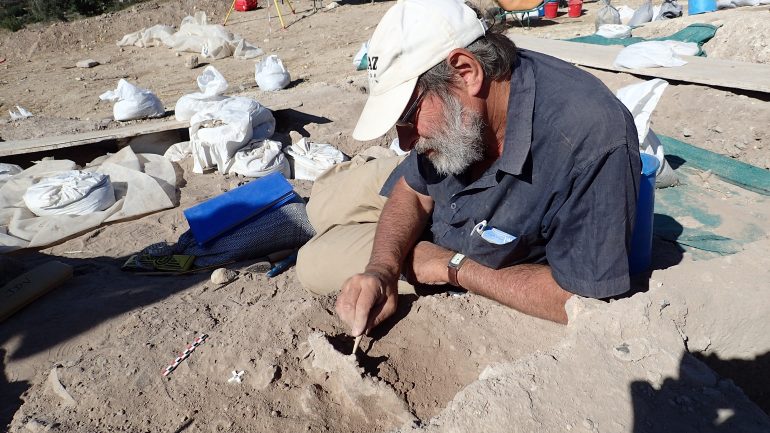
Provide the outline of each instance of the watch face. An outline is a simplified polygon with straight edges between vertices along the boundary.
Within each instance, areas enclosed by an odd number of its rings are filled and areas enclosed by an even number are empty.
[[[450,261],[451,264],[456,266],[457,265],[460,263],[465,256],[461,254],[455,254]]]

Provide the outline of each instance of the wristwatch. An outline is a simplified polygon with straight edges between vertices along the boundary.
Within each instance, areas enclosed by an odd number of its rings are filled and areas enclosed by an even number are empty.
[[[457,276],[459,270],[466,258],[465,254],[457,253],[452,256],[447,265],[448,269],[449,279],[450,284],[455,285],[453,286],[461,287],[458,281]]]

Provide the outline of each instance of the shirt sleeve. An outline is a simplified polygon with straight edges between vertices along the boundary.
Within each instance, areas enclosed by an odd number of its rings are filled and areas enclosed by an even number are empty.
[[[548,229],[550,234],[546,249],[546,256],[555,280],[563,289],[578,295],[595,298],[604,298],[624,293],[630,289],[628,257],[633,226],[635,219],[641,167],[638,151],[623,144],[611,150],[601,158],[579,170],[573,178],[571,192],[555,213]]]
[[[412,151],[394,170],[383,186],[380,192],[381,196],[389,196],[397,181],[403,176],[408,185],[415,191],[423,195],[429,195],[426,181],[421,172],[421,166],[423,163],[417,152]]]

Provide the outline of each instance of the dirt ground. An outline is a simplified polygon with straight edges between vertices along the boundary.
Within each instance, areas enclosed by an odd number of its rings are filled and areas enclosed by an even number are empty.
[[[191,432],[246,431],[381,432],[401,428],[405,431],[770,431],[770,383],[763,377],[770,367],[767,305],[763,304],[770,275],[770,243],[765,232],[738,254],[704,258],[685,252],[674,266],[658,263],[650,278],[639,283],[650,291],[600,306],[575,300],[569,327],[531,318],[474,295],[454,293],[403,298],[398,316],[364,340],[356,362],[348,356],[353,342],[334,314],[333,299],[312,296],[301,288],[293,269],[273,279],[238,263],[239,279],[220,287],[210,282],[208,273],[171,277],[137,277],[119,270],[126,257],[151,243],[176,240],[188,227],[181,210],[243,182],[238,176],[192,174],[190,159],[181,162],[180,206],[132,221],[108,225],[41,251],[12,255],[29,267],[53,258],[75,266],[75,278],[0,325],[0,425],[14,432],[61,431]],[[5,142],[116,127],[111,106],[97,98],[123,78],[155,92],[169,110],[181,95],[196,91],[195,79],[203,69],[186,69],[184,55],[165,48],[117,47],[123,35],[158,23],[178,26],[183,17],[203,9],[211,22],[222,22],[229,4],[215,1],[168,0],[143,3],[123,11],[74,22],[39,25],[0,38],[0,109],[4,112],[19,104],[36,115],[18,122],[0,116],[0,136]],[[291,86],[279,92],[262,92],[254,84],[254,61],[229,58],[211,61],[230,83],[229,93],[250,96],[277,112],[277,138],[287,144],[292,130],[353,155],[372,145],[388,146],[393,134],[364,144],[349,137],[366,97],[366,76],[352,66],[352,57],[393,2],[345,1],[338,8],[314,11],[311,0],[297,0],[295,16],[282,6],[290,27],[282,32],[274,9],[234,13],[226,26],[269,54],[278,54],[293,76]],[[652,118],[654,131],[768,170],[770,163],[770,96],[671,82]],[[711,57],[770,64],[770,17],[766,6],[742,8],[651,24],[634,32],[641,37],[670,34],[694,22],[717,22],[723,26],[704,48]],[[745,212],[759,225],[770,212],[768,198],[712,179],[708,187],[723,194],[708,203],[714,212]],[[593,33],[597,3],[586,3],[584,17],[540,21],[530,31],[513,26],[508,31],[558,39]],[[202,332],[210,337],[167,378],[160,372]],[[636,76],[587,69],[613,90],[642,80]],[[302,196],[310,196],[311,181],[291,181]],[[75,68],[75,62],[91,58],[102,64],[90,69]],[[242,383],[228,381],[233,371],[244,371]],[[63,398],[58,382],[72,398]],[[655,249],[670,247],[656,240]],[[641,0],[624,3],[635,8]]]

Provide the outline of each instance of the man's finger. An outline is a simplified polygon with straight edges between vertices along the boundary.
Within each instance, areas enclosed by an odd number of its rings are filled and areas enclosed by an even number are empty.
[[[370,315],[373,309],[378,303],[380,296],[380,291],[375,288],[365,287],[360,291],[355,308],[355,315],[351,329],[351,334],[355,337],[362,335],[370,321]]]
[[[343,287],[338,296],[335,305],[335,309],[338,315],[343,322],[352,328],[354,322],[355,316],[356,305],[360,291],[360,286],[356,284],[351,284],[349,280]]]

